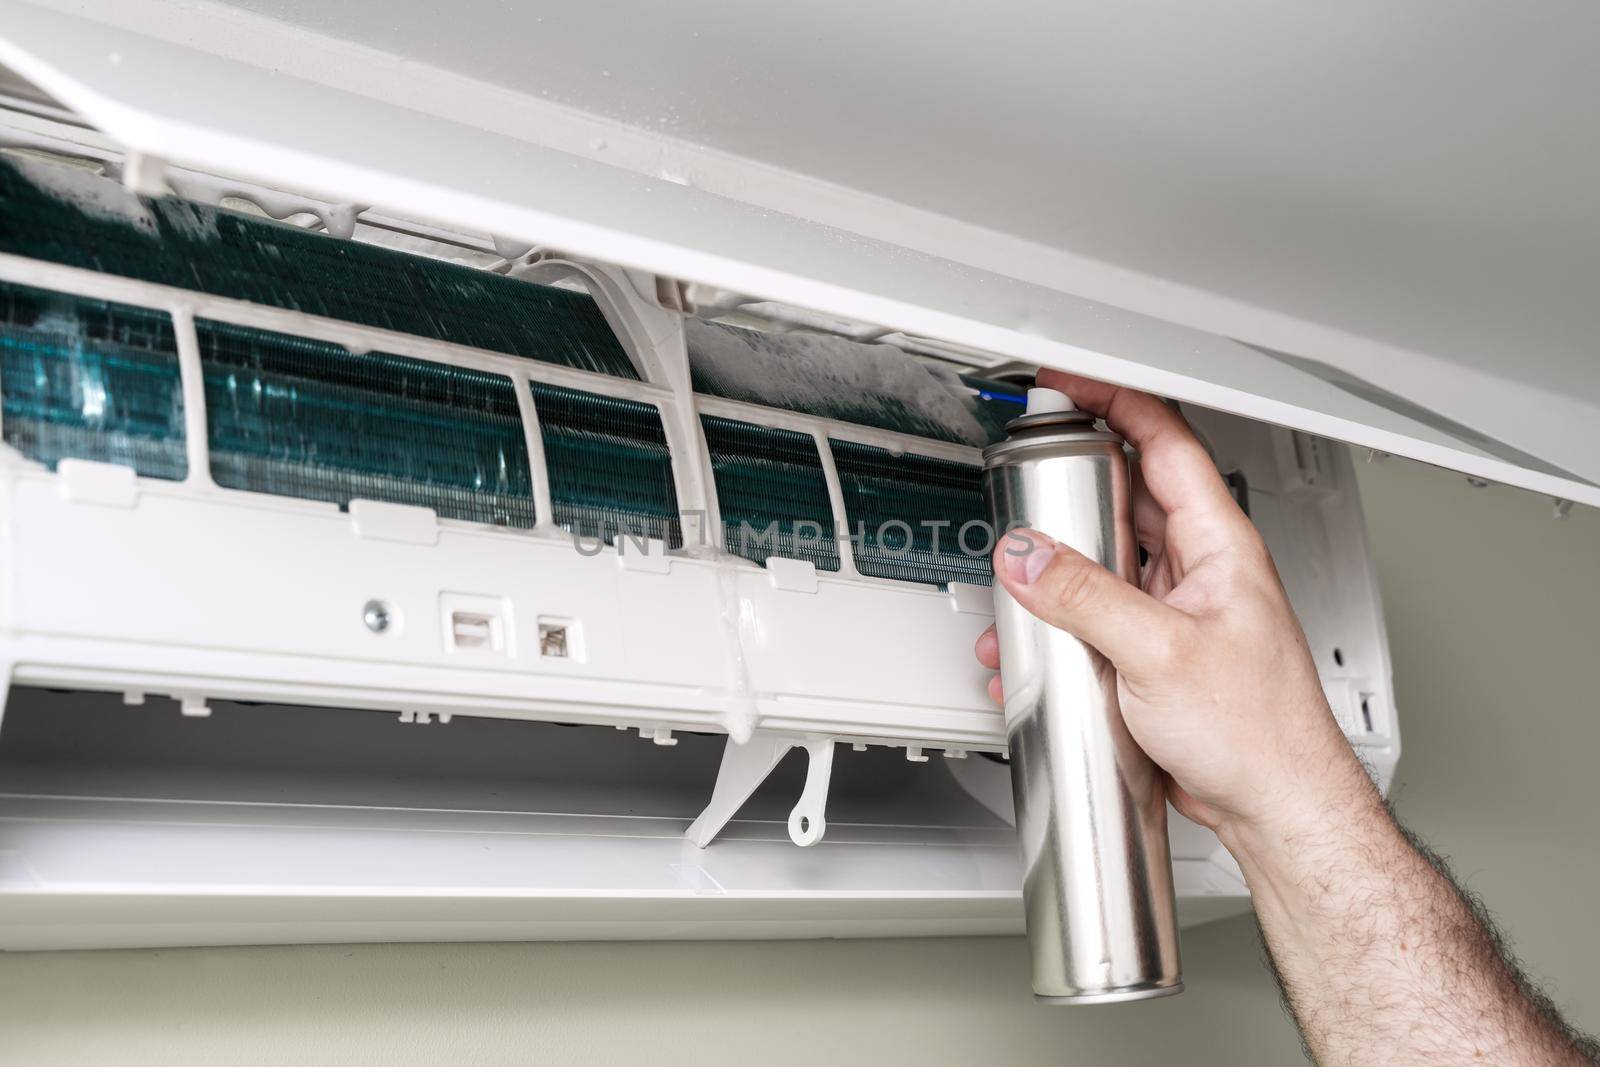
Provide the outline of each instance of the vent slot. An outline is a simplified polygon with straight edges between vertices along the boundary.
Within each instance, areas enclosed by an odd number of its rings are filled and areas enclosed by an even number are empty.
[[[25,456],[54,469],[61,459],[70,458],[129,466],[140,476],[181,481],[187,474],[186,440],[180,378],[172,320],[163,312],[0,282],[0,420],[4,441]]]
[[[815,440],[811,435],[711,416],[701,418],[711,462],[726,550],[759,564],[771,556],[806,560],[822,571],[840,570],[836,527],[826,480]]]
[[[452,613],[450,623],[453,646],[458,649],[470,649],[497,652],[501,651],[503,642],[498,619],[490,615],[458,611]]]
[[[554,524],[577,535],[614,544],[619,534],[638,539],[656,539],[675,549],[682,546],[681,524],[669,450],[659,410],[651,405],[553,385],[531,383],[548,467]]]
[[[590,296],[305,230],[278,222],[167,197],[144,199],[125,191],[117,182],[85,171],[0,156],[0,251],[526,358],[636,380],[638,372]]]
[[[884,448],[831,439],[829,443],[839,476],[857,569],[862,575],[946,586],[950,582],[992,585],[992,571],[988,551],[992,543],[984,519],[980,467],[911,454],[897,455]]]
[[[542,658],[571,660],[580,663],[584,658],[581,624],[574,618],[551,616],[539,616],[537,622],[539,641],[539,653]]]
[[[535,518],[526,442],[512,380],[499,375],[381,353],[354,354],[342,346],[264,330],[199,319],[196,323],[202,361],[213,479],[224,487],[337,503],[343,508],[356,498],[432,508],[439,517],[520,528],[533,527]]]

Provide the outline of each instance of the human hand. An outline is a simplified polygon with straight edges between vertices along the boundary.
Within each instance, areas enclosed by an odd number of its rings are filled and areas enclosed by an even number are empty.
[[[1136,539],[1149,555],[1139,588],[1037,531],[1021,530],[1002,538],[993,555],[996,577],[1026,610],[1097,648],[1117,667],[1121,711],[1131,735],[1169,777],[1169,797],[1182,814],[1214,829],[1283,827],[1301,813],[1314,819],[1326,805],[1371,788],[1327,705],[1307,644],[1261,537],[1233,499],[1206,451],[1177,411],[1149,395],[1047,369],[1037,383],[1067,393],[1079,407],[1102,418],[1136,448],[1141,459],[1133,490]],[[1000,668],[998,641],[992,626],[976,643],[977,658],[989,669]],[[999,677],[989,683],[992,697],[1003,701]]]

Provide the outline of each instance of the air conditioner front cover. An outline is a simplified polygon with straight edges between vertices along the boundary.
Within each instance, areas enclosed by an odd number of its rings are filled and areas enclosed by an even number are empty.
[[[1283,353],[1083,298],[1072,292],[961,263],[957,249],[935,256],[515,137],[136,32],[7,0],[0,4],[0,60],[65,103],[130,150],[205,170],[363,204],[710,287],[783,303],[1006,359],[1057,367],[1581,502],[1600,505],[1600,403],[1594,375],[1576,372],[1567,390],[1538,389],[1519,379],[1514,363],[1490,381],[1440,357],[1436,382],[1419,398],[1413,360],[1408,389],[1384,380],[1381,365],[1358,377],[1309,353]],[[496,27],[469,21],[459,33],[492,33]]]

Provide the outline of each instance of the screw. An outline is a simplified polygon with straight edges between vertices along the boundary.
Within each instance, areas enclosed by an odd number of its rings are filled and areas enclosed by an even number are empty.
[[[374,599],[367,602],[363,610],[363,619],[368,629],[374,633],[383,633],[389,628],[392,618],[388,605],[382,601]]]

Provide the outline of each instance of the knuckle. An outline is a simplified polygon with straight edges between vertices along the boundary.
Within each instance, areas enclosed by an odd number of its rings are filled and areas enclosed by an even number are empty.
[[[1247,520],[1243,523],[1239,538],[1239,546],[1242,560],[1249,569],[1256,572],[1270,572],[1275,570],[1274,564],[1264,538],[1256,527]]]
[[[1157,640],[1150,643],[1147,653],[1146,669],[1156,677],[1171,678],[1187,677],[1192,675],[1195,661],[1196,643],[1195,636],[1189,626],[1179,624],[1173,626]]]
[[[1057,606],[1068,614],[1076,615],[1093,606],[1099,597],[1099,574],[1086,561],[1070,559],[1058,559],[1051,567],[1057,572],[1052,576],[1054,589],[1054,599]]]

